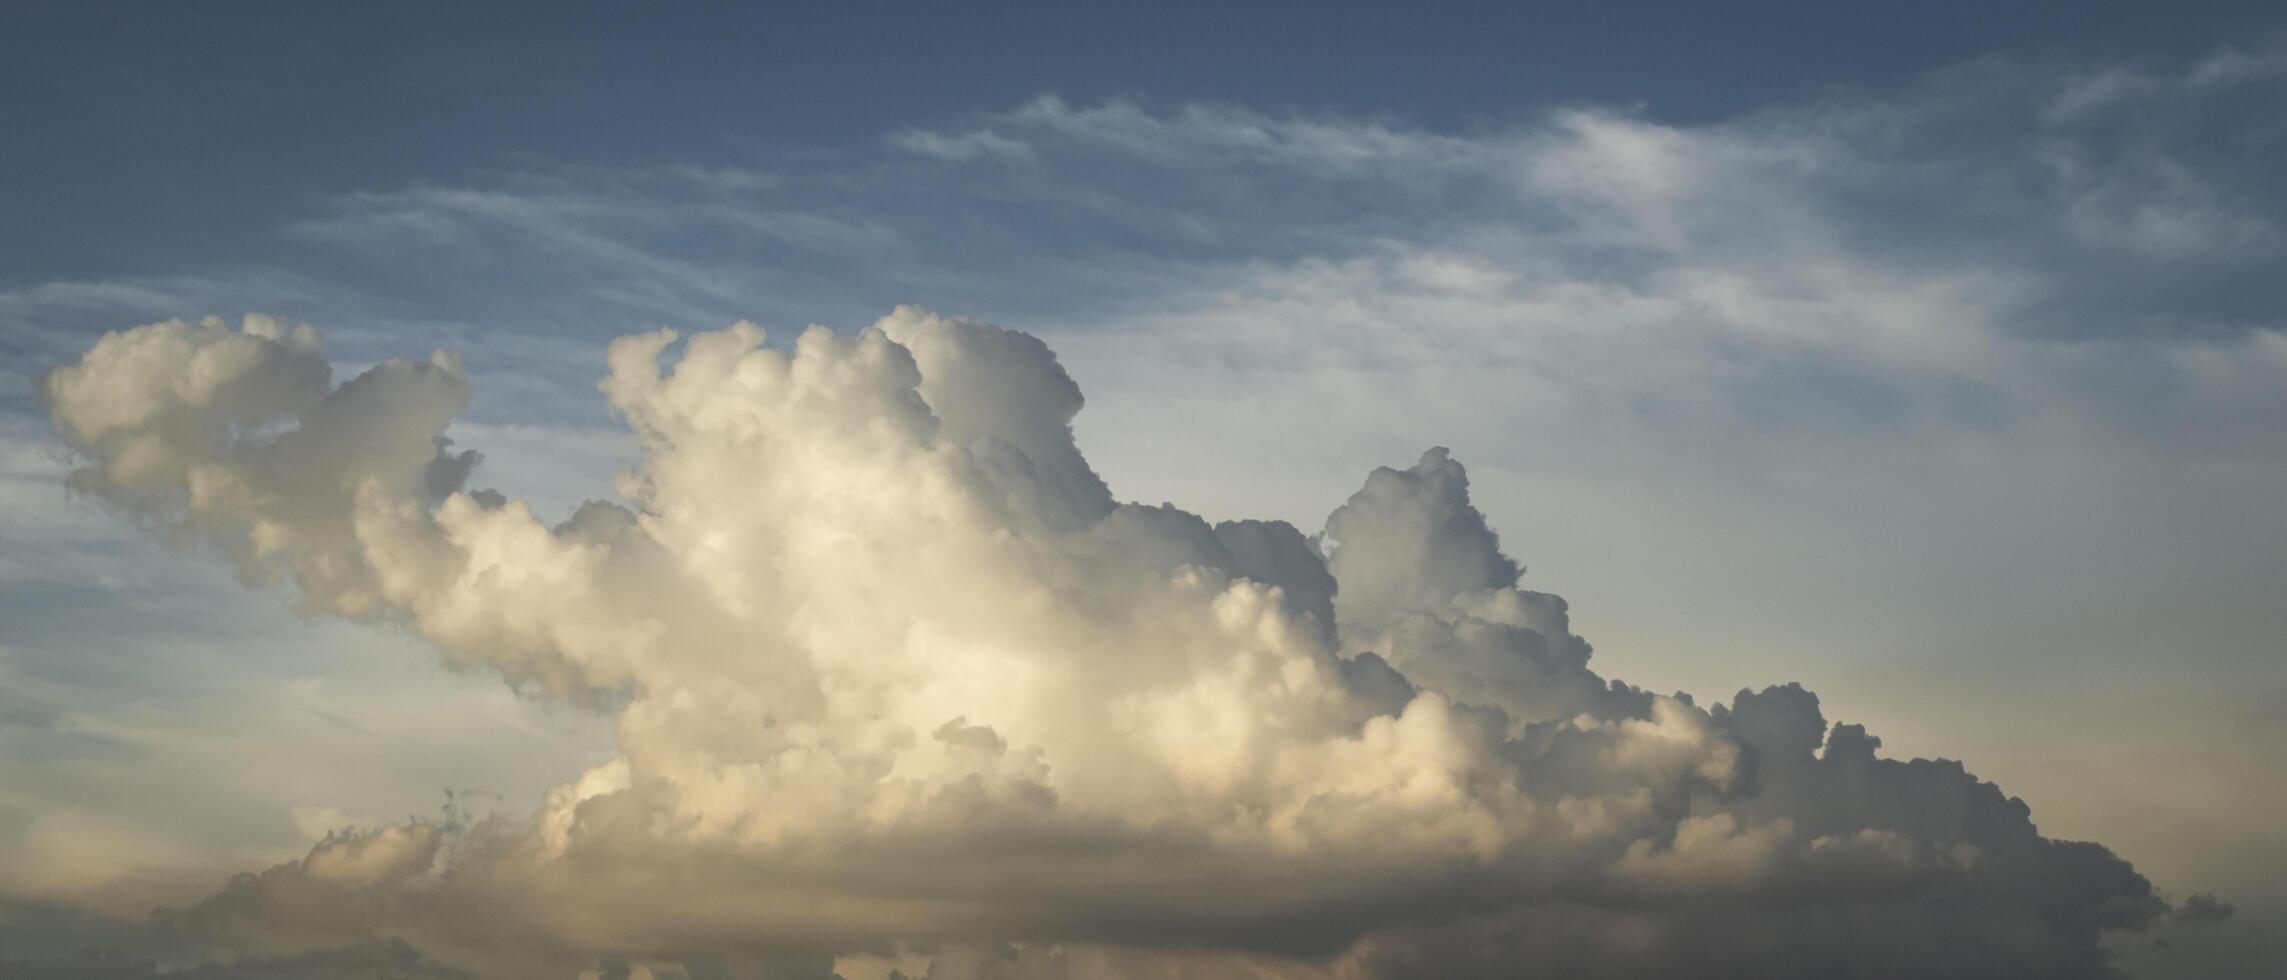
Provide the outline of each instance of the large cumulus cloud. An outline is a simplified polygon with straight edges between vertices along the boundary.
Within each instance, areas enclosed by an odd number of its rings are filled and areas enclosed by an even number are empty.
[[[430,640],[451,664],[616,716],[617,756],[561,784],[530,819],[408,823],[327,838],[302,859],[241,878],[171,923],[273,957],[391,940],[478,975],[573,975],[584,969],[797,976],[901,968],[937,977],[1260,975],[1308,977],[1595,976],[2094,976],[2106,972],[2098,934],[2151,923],[2166,910],[2144,878],[2099,845],[2044,839],[2023,804],[1950,762],[1884,760],[1861,727],[1828,723],[1812,693],[1786,685],[1707,706],[1599,677],[1560,597],[1530,590],[1469,498],[1466,471],[1441,448],[1372,475],[1314,537],[1278,521],[1209,522],[1173,506],[1120,503],[1072,443],[1081,394],[1045,345],[1020,333],[903,307],[852,337],[813,327],[778,349],[749,323],[681,340],[667,330],[617,340],[601,390],[638,437],[644,459],[602,500],[549,527],[524,504],[465,486],[480,459],[444,437],[471,384],[453,356],[383,363],[335,388],[313,330],[272,320],[165,322],[114,333],[43,381],[57,432],[86,459],[73,485],[149,525],[228,553],[250,582],[287,584],[304,611],[403,626]]]

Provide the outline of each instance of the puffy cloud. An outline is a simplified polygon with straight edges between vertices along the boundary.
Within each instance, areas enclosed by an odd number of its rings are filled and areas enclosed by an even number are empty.
[[[2176,922],[2181,922],[2214,924],[2226,921],[2235,916],[2236,910],[2232,904],[2220,900],[2212,893],[2194,893],[2172,912]]]
[[[61,434],[102,463],[73,475],[72,485],[172,531],[195,534],[224,546],[251,581],[291,574],[306,609],[360,618],[380,611],[382,598],[350,524],[359,487],[390,498],[428,502],[456,490],[477,457],[446,452],[441,432],[469,398],[457,357],[440,353],[427,363],[391,360],[328,392],[329,367],[319,354],[317,333],[305,325],[289,330],[272,318],[250,315],[236,331],[212,316],[195,324],[178,320],[105,335],[80,362],[49,372],[41,381]],[[292,428],[273,433],[272,424],[291,418]]]
[[[750,323],[684,340],[665,330],[615,341],[602,391],[642,448],[617,493],[550,527],[521,502],[463,486],[479,461],[443,438],[470,389],[456,358],[385,362],[335,389],[309,327],[169,321],[112,334],[44,383],[57,432],[86,460],[73,485],[134,517],[228,552],[252,581],[290,581],[304,610],[399,625],[428,638],[452,664],[615,715],[617,756],[560,785],[530,820],[403,824],[328,836],[302,858],[238,880],[179,917],[179,927],[271,957],[396,938],[432,960],[481,975],[818,975],[919,958],[927,977],[1649,975],[2088,976],[2104,972],[2101,932],[2142,927],[2167,912],[2146,881],[2102,847],[2042,838],[2024,806],[1950,761],[1888,761],[1857,725],[1828,725],[1813,694],[1777,687],[1709,707],[1599,677],[1560,597],[1526,590],[1444,449],[1372,474],[1315,539],[1280,521],[1208,522],[1175,507],[1119,503],[1072,442],[1081,394],[1046,345],[1023,334],[903,307],[852,337],[813,327],[779,349]]]

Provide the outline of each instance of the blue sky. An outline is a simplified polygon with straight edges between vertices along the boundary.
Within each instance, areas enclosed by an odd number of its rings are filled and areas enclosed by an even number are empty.
[[[319,327],[340,379],[383,358],[449,348],[465,356],[475,401],[450,434],[487,455],[478,478],[561,520],[635,453],[593,389],[610,338],[663,325],[698,331],[752,318],[782,344],[809,322],[851,333],[907,302],[1042,336],[1088,396],[1078,443],[1118,497],[1318,529],[1369,469],[1450,445],[1531,586],[1564,594],[1611,675],[1704,697],[1794,680],[1819,692],[1830,719],[1868,724],[1894,757],[1954,757],[2028,801],[2044,834],[2105,842],[2174,896],[2216,891],[2242,911],[2229,930],[2171,936],[2175,955],[2129,949],[2140,976],[2194,975],[2276,952],[2287,899],[2268,871],[2287,859],[2272,813],[2287,801],[2287,613],[2287,285],[2287,34],[2272,4],[1669,5],[857,6],[788,13],[402,4],[361,12],[304,5],[12,5],[0,34],[0,501],[0,850],[11,896],[59,896],[114,911],[193,897],[218,876],[300,853],[335,822],[385,822],[468,786],[519,812],[610,750],[607,721],[447,670],[411,637],[293,616],[282,596],[243,590],[222,561],[139,534],[60,488],[70,464],[50,438],[35,379],[113,330],[170,318],[262,312]]]
[[[2178,56],[2270,28],[2268,4],[2200,4],[2163,11],[2136,4],[1946,3],[1903,5],[1693,4],[1415,5],[1299,4],[1177,7],[1143,4],[897,5],[802,11],[633,12],[614,4],[487,5],[396,4],[359,12],[256,3],[201,9],[169,5],[12,4],[5,48],[5,99],[14,134],[1,162],[11,213],[6,281],[178,272],[191,253],[209,261],[270,256],[262,232],[322,196],[413,182],[461,183],[532,159],[603,166],[739,165],[875,146],[881,134],[1058,94],[1074,102],[1231,103],[1267,111],[1386,117],[1447,133],[1504,127],[1526,114],[1575,103],[1628,107],[1659,122],[1704,122],[1849,86],[1892,86],[1930,69],[1999,53]]]

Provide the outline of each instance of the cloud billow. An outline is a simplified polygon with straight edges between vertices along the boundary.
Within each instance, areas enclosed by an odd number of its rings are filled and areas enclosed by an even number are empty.
[[[170,922],[267,957],[401,940],[430,961],[479,975],[568,975],[599,964],[668,974],[814,976],[897,959],[931,977],[1139,976],[2084,977],[2107,973],[2100,933],[2156,924],[2168,911],[2145,879],[2101,846],[2042,838],[2024,805],[1950,761],[1888,761],[1861,727],[1827,723],[1815,695],[1789,684],[1706,706],[1599,677],[1560,597],[1525,589],[1444,449],[1374,473],[1313,538],[1280,521],[1209,522],[1175,507],[1120,503],[1072,443],[1081,394],[1044,343],[1023,334],[904,306],[853,337],[814,327],[780,350],[748,323],[686,339],[663,330],[615,341],[601,391],[638,437],[644,460],[601,500],[552,528],[500,493],[463,489],[480,458],[444,438],[471,385],[456,357],[388,361],[335,388],[315,331],[267,319],[159,323],[111,334],[42,381],[57,433],[85,459],[72,484],[141,522],[228,553],[250,583],[291,583],[303,611],[404,627],[430,640],[450,664],[617,715],[617,756],[558,786],[530,819],[402,823],[325,839],[304,858],[248,875]]]

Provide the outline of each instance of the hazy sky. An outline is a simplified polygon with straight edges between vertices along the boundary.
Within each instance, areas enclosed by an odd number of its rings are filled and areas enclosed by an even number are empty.
[[[638,961],[660,973],[935,977],[1326,969],[1329,976],[1832,970],[1843,952],[1811,952],[1806,934],[1847,923],[1919,949],[1963,924],[1822,904],[1955,874],[2024,904],[1995,906],[1965,948],[2019,974],[2092,975],[2089,867],[2033,873],[2020,817],[1937,767],[1850,767],[1863,724],[1887,759],[1953,758],[2023,803],[2042,837],[2099,842],[2150,882],[2142,929],[2103,940],[2137,976],[2253,976],[2287,958],[2287,22],[2273,4],[854,6],[799,14],[393,5],[12,5],[0,13],[0,957],[115,944],[169,967],[404,936],[408,964],[481,975]],[[687,817],[691,838],[768,864],[692,886],[757,897],[664,925],[611,902],[420,932],[494,894],[431,880],[643,891],[606,874],[554,879],[564,854],[635,847],[610,828]],[[791,353],[787,391],[649,381],[606,348],[619,336],[753,322]],[[1388,757],[1429,769],[1519,752],[1514,799],[1466,780],[1460,830],[1372,781]],[[1247,580],[1285,599],[1254,613],[1292,679],[1329,685],[1310,711],[1243,682],[1227,640]],[[1824,749],[1787,774],[1738,691],[1797,682],[1815,694]],[[982,801],[952,837],[902,834],[880,785],[904,779],[913,815],[975,779]],[[1022,828],[1102,853],[1101,864],[946,863]],[[787,870],[786,839],[863,835],[872,855]],[[1346,835],[1416,832],[1428,856],[1362,866]],[[1224,854],[1250,888],[1152,849],[1188,833]],[[670,350],[669,364],[758,364],[738,336]],[[813,922],[770,904],[793,880],[849,903]],[[1504,883],[1424,878],[1448,844]],[[1204,912],[1161,906],[1188,888],[1236,895]],[[777,738],[833,758],[789,776]],[[1724,886],[1782,910],[1723,918]],[[1041,912],[1067,883],[1092,884],[1084,909]],[[994,808],[1048,793],[1038,825]],[[911,877],[904,903],[852,883]],[[149,926],[154,906],[222,911]]]

